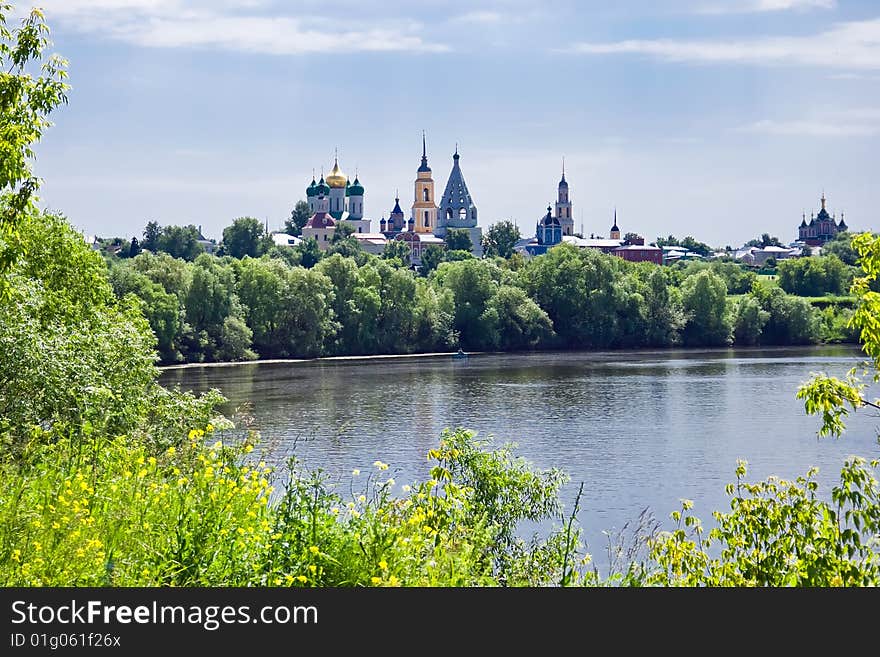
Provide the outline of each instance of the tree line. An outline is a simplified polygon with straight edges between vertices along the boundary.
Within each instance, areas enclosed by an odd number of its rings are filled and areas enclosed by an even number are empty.
[[[857,268],[845,264],[835,255],[781,262],[778,284],[761,280],[748,268],[731,261],[695,261],[668,266],[631,262],[593,250],[562,244],[529,261],[516,254],[475,259],[467,250],[438,247],[427,253],[418,269],[411,268],[407,245],[392,241],[381,256],[366,254],[352,236],[341,230],[325,253],[310,239],[294,247],[273,245],[260,255],[198,255],[192,261],[166,253],[144,251],[131,258],[108,258],[112,288],[120,299],[130,294],[141,301],[143,310],[155,334],[162,363],[353,355],[392,354],[453,350],[608,349],[649,347],[811,344],[822,341],[851,341],[856,338],[846,326],[851,310],[842,304],[820,309],[799,296],[845,293]]]

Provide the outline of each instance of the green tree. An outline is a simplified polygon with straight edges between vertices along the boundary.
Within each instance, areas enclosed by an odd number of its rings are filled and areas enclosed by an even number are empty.
[[[290,268],[279,260],[249,258],[241,261],[241,270],[238,281],[238,295],[243,305],[247,324],[253,332],[254,347],[262,357],[312,357],[320,355],[332,341],[338,328],[332,309],[334,294],[331,281],[320,272],[299,267]]]
[[[734,344],[741,346],[751,346],[759,343],[763,329],[770,317],[770,313],[762,309],[757,299],[750,295],[742,296],[736,303],[733,312]]]
[[[854,268],[847,265],[835,255],[808,257],[784,260],[779,263],[777,271],[777,283],[786,292],[800,296],[809,296],[840,295],[848,291],[853,278]]]
[[[338,222],[331,238],[331,244],[335,244],[346,240],[356,232],[354,228],[350,223],[343,221]]]
[[[224,361],[235,361],[254,360],[258,356],[250,349],[253,332],[240,317],[230,315],[225,318],[223,324],[220,335],[218,357]]]
[[[265,236],[263,223],[252,217],[241,217],[234,220],[232,224],[223,229],[222,245],[226,254],[236,258],[242,258],[246,256],[254,258],[262,255],[262,243]]]
[[[101,256],[90,248],[64,218],[30,209],[18,217],[18,231],[24,257],[17,260],[3,275],[9,284],[9,294],[0,301],[0,434],[6,452],[10,445],[39,439],[34,427],[55,428],[60,435],[81,436],[92,427],[123,434],[134,430],[147,409],[149,391],[155,376],[155,338],[141,312],[141,305],[132,296],[117,301],[107,277],[107,267]]]
[[[322,258],[323,254],[317,241],[313,236],[303,240],[292,249],[298,255],[301,266],[307,269],[314,267]]]
[[[189,261],[195,260],[198,255],[204,252],[204,248],[198,243],[199,235],[197,227],[193,225],[186,226],[167,226],[163,228],[157,240],[157,249],[177,258]]]
[[[768,233],[763,233],[759,239],[753,239],[747,242],[744,246],[752,246],[762,248],[769,246],[775,246],[780,247],[784,246],[776,236],[772,236]]]
[[[331,353],[342,354],[357,354],[370,353],[375,350],[375,340],[374,329],[381,305],[377,292],[365,283],[355,261],[337,254],[333,254],[324,258],[313,270],[329,277],[334,292],[332,304],[333,313],[339,325],[335,343],[331,348]]]
[[[618,309],[622,302],[620,297],[621,289],[616,282],[626,264],[621,258],[600,253],[592,249],[581,249],[566,242],[556,246],[540,257],[530,259],[518,274],[521,285],[553,321],[553,329],[565,346],[576,348],[607,348],[619,342],[621,331]]]
[[[143,236],[142,249],[155,253],[159,250],[159,239],[162,233],[162,228],[156,221],[151,221],[147,223],[143,232]]]
[[[399,266],[408,268],[411,263],[411,250],[408,244],[402,240],[390,239],[386,243],[383,251],[382,258],[391,261],[396,261]]]
[[[452,292],[455,306],[454,328],[459,335],[461,347],[467,349],[482,348],[492,344],[492,335],[485,314],[488,302],[497,293],[500,270],[492,263],[474,259],[457,262],[442,263],[435,274],[438,284]]]
[[[290,218],[285,221],[285,233],[295,236],[300,236],[302,233],[302,229],[308,221],[311,216],[308,203],[303,200],[299,200],[292,210]]]
[[[680,341],[680,332],[685,323],[685,316],[681,305],[680,292],[668,283],[664,270],[658,267],[652,267],[646,281],[646,289],[643,295],[645,310],[645,323],[644,346],[663,347],[675,345]]]
[[[421,257],[421,263],[419,268],[419,272],[422,276],[427,277],[444,261],[445,253],[445,249],[442,245],[432,244],[423,250]]]
[[[481,320],[486,325],[488,332],[488,344],[494,348],[506,351],[532,349],[549,340],[553,334],[552,323],[547,315],[521,288],[503,285],[495,293],[487,303]]]
[[[142,303],[141,309],[155,336],[160,359],[166,363],[178,362],[183,359],[180,349],[180,342],[182,330],[182,322],[179,301],[176,295],[166,292],[161,285],[153,281],[146,275],[127,265],[113,267],[110,274],[110,281],[117,296],[121,299],[130,294],[138,298]]]
[[[713,252],[712,247],[705,243],[697,241],[691,236],[687,236],[680,241],[680,246],[694,252],[698,253],[703,256],[710,256]]]
[[[723,346],[730,343],[732,326],[727,310],[727,290],[723,278],[705,270],[686,279],[682,286],[682,305],[687,318],[682,335],[685,346]]]
[[[759,302],[763,310],[770,314],[761,336],[761,344],[780,345],[810,344],[817,342],[820,334],[820,322],[819,311],[804,299],[789,295],[776,285],[769,285],[758,282],[753,286],[752,294]]]
[[[343,221],[338,223],[330,244],[324,256],[336,254],[349,258],[353,258],[359,266],[365,264],[368,254],[364,252],[358,240],[354,235],[355,231],[353,226],[349,223]]]
[[[515,245],[521,238],[521,234],[517,226],[511,220],[503,220],[497,222],[490,226],[483,238],[483,246],[484,254],[488,257],[498,256],[504,258],[510,258],[513,254]]]
[[[18,230],[20,222],[32,203],[40,182],[33,174],[32,164],[35,157],[34,145],[40,141],[45,130],[51,126],[48,116],[58,106],[67,102],[67,61],[56,55],[46,56],[46,50],[50,47],[49,31],[41,10],[33,8],[17,28],[11,29],[7,26],[7,17],[12,8],[10,4],[0,2],[0,196],[3,200],[0,210],[0,299],[8,293],[7,280],[2,277],[22,251],[23,245]],[[41,70],[41,75],[33,77],[33,69]]]
[[[459,250],[470,252],[473,250],[473,243],[467,230],[461,229],[449,229],[444,240],[448,251]]]
[[[852,242],[853,235],[846,230],[835,235],[833,239],[823,245],[820,253],[824,256],[836,255],[845,265],[854,266],[857,264],[858,255],[853,247]]]

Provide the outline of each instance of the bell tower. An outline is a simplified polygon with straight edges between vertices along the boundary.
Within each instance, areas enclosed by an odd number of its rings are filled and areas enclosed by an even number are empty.
[[[413,231],[417,233],[432,233],[437,225],[437,207],[434,200],[434,181],[432,177],[432,171],[427,162],[425,135],[423,131],[423,153],[420,166],[417,172],[417,177],[414,184],[414,201],[411,212],[411,220],[413,224]]]

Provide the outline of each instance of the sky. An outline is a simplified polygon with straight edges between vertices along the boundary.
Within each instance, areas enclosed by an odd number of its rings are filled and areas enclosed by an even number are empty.
[[[690,235],[713,246],[740,245],[767,232],[787,243],[795,239],[802,214],[817,212],[824,192],[829,210],[855,230],[879,230],[877,168],[880,143],[880,4],[875,0],[626,0],[617,2],[560,0],[282,1],[272,0],[41,0],[55,51],[69,61],[70,102],[52,114],[54,124],[37,149],[35,172],[42,178],[41,205],[63,214],[83,232],[105,236],[140,236],[146,223],[201,226],[206,237],[218,239],[236,217],[253,215],[279,230],[313,177],[331,169],[335,153],[344,172],[365,186],[364,214],[376,221],[390,213],[397,192],[408,214],[424,134],[439,198],[450,172],[455,148],[484,230],[499,220],[512,219],[527,237],[555,197],[564,159],[577,232],[607,236],[616,209],[620,229],[647,237]],[[19,14],[32,3],[15,2]]]

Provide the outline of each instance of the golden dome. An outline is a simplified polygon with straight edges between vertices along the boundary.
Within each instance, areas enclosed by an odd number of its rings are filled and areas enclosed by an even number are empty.
[[[338,161],[335,161],[333,169],[327,177],[326,180],[327,185],[332,188],[344,188],[347,183],[347,178],[338,165]]]

